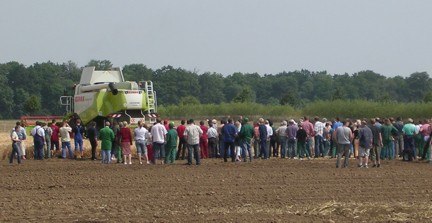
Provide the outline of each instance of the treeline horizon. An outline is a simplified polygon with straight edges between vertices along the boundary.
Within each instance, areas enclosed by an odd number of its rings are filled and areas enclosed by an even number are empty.
[[[153,70],[142,64],[130,64],[121,68],[126,81],[136,81],[151,80],[154,84],[154,89],[157,93],[157,99],[158,105],[163,107],[177,105],[222,104],[226,106],[232,103],[252,103],[270,106],[284,106],[288,109],[300,110],[310,108],[310,103],[322,103],[323,101],[358,100],[368,101],[376,103],[427,103],[432,101],[432,80],[427,72],[415,72],[406,77],[399,76],[387,77],[370,70],[361,71],[351,74],[330,74],[325,71],[311,71],[307,70],[285,71],[274,74],[243,73],[237,72],[227,76],[217,73],[207,72],[199,74],[179,67],[165,66]],[[23,115],[65,115],[65,109],[59,105],[59,97],[63,95],[73,96],[72,86],[80,81],[82,67],[71,61],[60,63],[54,63],[49,61],[26,66],[18,62],[0,63],[0,119],[18,118]],[[99,70],[111,69],[114,65],[108,60],[92,60],[85,66],[94,66]]]

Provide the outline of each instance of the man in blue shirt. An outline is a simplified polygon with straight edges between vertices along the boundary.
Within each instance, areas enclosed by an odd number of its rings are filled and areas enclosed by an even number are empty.
[[[235,162],[235,147],[234,143],[235,139],[236,138],[238,133],[237,129],[233,124],[233,123],[232,119],[228,119],[228,123],[224,125],[222,130],[224,138],[224,143],[225,147],[224,154],[224,162],[227,162],[228,153],[228,149],[230,151],[231,155],[232,162]]]

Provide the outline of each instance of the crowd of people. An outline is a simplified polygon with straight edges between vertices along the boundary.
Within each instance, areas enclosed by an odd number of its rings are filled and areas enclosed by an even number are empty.
[[[98,129],[95,122],[91,122],[86,129],[78,118],[74,123],[72,128],[67,121],[59,123],[54,120],[48,124],[38,121],[30,133],[33,137],[34,153],[34,160],[49,159],[53,157],[75,159],[84,158],[84,138],[88,139],[91,146],[91,160],[98,160],[97,148],[100,140],[100,150],[101,164],[116,163],[132,164],[132,149],[135,148],[139,164],[172,164],[179,160],[187,159],[186,164],[192,166],[194,158],[196,165],[200,165],[202,159],[213,158],[220,158],[226,163],[230,157],[231,162],[251,162],[256,159],[268,160],[272,157],[286,159],[296,159],[300,160],[324,157],[336,158],[336,168],[349,166],[349,158],[356,158],[358,167],[369,168],[369,159],[373,162],[372,167],[381,167],[381,159],[400,159],[406,161],[412,161],[417,159],[430,160],[430,151],[432,128],[429,120],[424,120],[416,124],[409,117],[404,124],[401,118],[378,118],[358,120],[341,120],[337,118],[330,121],[325,118],[314,117],[311,121],[307,116],[299,120],[285,120],[276,126],[271,120],[260,118],[255,123],[251,123],[248,118],[240,117],[236,120],[229,118],[218,121],[214,119],[201,121],[196,125],[194,119],[182,120],[177,127],[174,122],[158,119],[150,126],[139,120],[137,127],[132,127],[125,121],[106,121],[103,128]],[[17,156],[18,164],[26,157],[26,144],[27,134],[22,122],[17,122],[10,135],[12,142],[12,151],[10,157],[10,164]],[[74,150],[72,150],[71,135],[74,142]]]

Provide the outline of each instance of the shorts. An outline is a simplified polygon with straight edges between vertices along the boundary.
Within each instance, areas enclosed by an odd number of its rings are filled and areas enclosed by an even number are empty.
[[[138,154],[147,154],[147,150],[146,141],[144,140],[137,140],[136,142],[135,140],[135,144],[137,151]]]
[[[359,156],[361,157],[365,157],[370,155],[370,148],[359,147]]]
[[[131,147],[130,142],[122,142],[121,145],[122,151],[124,156],[125,155],[130,155],[131,153]]]

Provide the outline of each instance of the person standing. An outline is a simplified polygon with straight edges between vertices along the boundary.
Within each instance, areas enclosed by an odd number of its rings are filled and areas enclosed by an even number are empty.
[[[397,117],[396,120],[397,121],[393,124],[396,129],[398,130],[398,134],[396,138],[395,139],[395,156],[400,157],[401,157],[403,149],[404,149],[403,140],[403,133],[402,131],[404,124],[401,117]]]
[[[45,135],[44,139],[45,143],[44,147],[45,149],[45,158],[51,158],[52,156],[52,152],[51,148],[52,148],[51,144],[52,130],[46,123],[42,123],[42,127],[44,131]]]
[[[368,168],[368,160],[370,153],[370,149],[372,146],[373,138],[373,134],[371,129],[367,126],[367,122],[363,120],[362,122],[361,120],[361,125],[359,131],[359,148],[360,146],[359,153],[359,167],[363,167]]]
[[[151,131],[152,140],[154,153],[153,164],[157,164],[157,160],[161,160],[161,164],[165,163],[164,162],[165,154],[164,145],[166,141],[166,137],[167,131],[165,127],[161,124],[161,120],[157,118],[156,123],[156,124],[152,126]]]
[[[14,129],[11,134],[12,146],[12,151],[10,155],[10,159],[9,162],[11,165],[16,154],[17,158],[18,164],[21,164],[20,146],[19,144],[21,140],[19,138],[18,134],[20,130],[20,125],[16,125],[14,128]]]
[[[135,144],[137,151],[139,162],[141,165],[142,163],[142,156],[144,156],[145,161],[148,165],[149,164],[148,153],[147,146],[146,148],[147,140],[149,132],[144,126],[142,121],[138,121],[138,127],[134,130],[134,134]]]
[[[41,126],[41,122],[37,121],[36,122],[36,126],[32,129],[31,133],[34,138],[34,159],[37,160],[43,160],[44,154],[44,150],[43,152],[44,147],[45,137],[45,133],[42,127]]]
[[[165,164],[174,164],[176,157],[177,138],[178,138],[177,132],[174,128],[174,123],[172,122],[170,123],[169,124],[169,129],[166,136],[166,141],[167,141],[165,146],[166,152]]]
[[[200,139],[200,143],[201,158],[204,159],[208,158],[209,155],[208,150],[208,134],[207,136],[208,127],[204,125],[204,121],[200,121],[200,127],[203,132],[201,135]]]
[[[324,157],[324,137],[323,139],[324,130],[325,126],[324,126],[323,122],[320,121],[318,116],[317,116],[313,119],[315,120],[314,127],[314,131],[315,137],[314,135],[315,145],[315,154],[314,158],[323,157]]]
[[[89,140],[91,147],[91,160],[97,160],[96,155],[96,151],[98,143],[97,141],[98,137],[98,135],[96,127],[96,122],[92,121],[90,124],[90,126],[87,130],[87,137]]]
[[[61,151],[60,147],[59,136],[59,125],[58,127],[55,119],[53,119],[51,123],[50,127],[52,131],[51,140],[51,151],[53,151],[53,156],[57,156],[60,154],[57,154]]]
[[[17,145],[20,152],[21,159],[24,160],[26,159],[25,154],[26,150],[24,141],[26,140],[27,136],[25,128],[23,127],[24,125],[23,123],[18,121],[13,129],[12,129],[10,137],[12,137],[12,133],[15,132],[16,132],[20,141],[17,142]],[[16,129],[18,126],[18,131],[16,131]]]
[[[76,126],[73,128],[74,138],[75,151],[77,154],[77,158],[82,158],[84,153],[83,143],[83,139],[85,131],[85,130],[84,126],[81,125],[81,121],[82,120],[78,119],[76,121]]]
[[[258,122],[254,124],[254,130],[253,141],[254,155],[255,160],[261,156],[260,151],[260,147],[259,149],[260,143],[259,126],[259,122]]]
[[[187,165],[192,165],[192,155],[195,157],[196,165],[200,165],[199,141],[200,138],[203,133],[202,129],[194,124],[194,120],[190,119],[188,125],[185,130],[184,135],[188,145],[188,160]]]
[[[382,137],[381,133],[380,128],[375,125],[375,121],[376,122],[374,118],[373,117],[370,121],[369,129],[370,127],[372,134],[372,148],[371,157],[374,163],[372,167],[376,167],[379,168],[381,164],[380,161],[381,153],[381,149],[383,145],[382,142]]]
[[[179,138],[178,150],[176,156],[177,161],[179,159],[180,159],[184,160],[185,156],[185,152],[187,148],[187,143],[185,138],[184,137],[184,132],[186,128],[185,123],[186,122],[185,120],[181,120],[181,126],[180,124],[177,128],[177,134]],[[181,153],[181,158],[180,156]]]
[[[215,158],[217,157],[217,153],[218,135],[217,130],[215,125],[217,124],[213,122],[211,124],[210,122],[210,127],[207,132],[208,138],[208,143],[210,150],[209,158]]]
[[[309,118],[305,116],[303,122],[301,122],[302,128],[305,130],[307,134],[306,149],[310,155],[312,155],[312,151],[314,151],[314,128],[313,124],[309,121]]]
[[[244,117],[243,122],[241,129],[239,133],[240,144],[243,152],[242,155],[243,161],[246,162],[247,158],[246,160],[247,154],[249,157],[249,161],[252,162],[252,157],[251,144],[252,138],[254,134],[254,130],[252,125],[248,123],[249,121],[249,119]]]
[[[410,117],[408,120],[408,123],[405,124],[402,130],[403,132],[404,139],[404,143],[403,160],[406,161],[410,161],[415,160],[415,154],[414,149],[415,151],[414,140],[414,136],[416,133],[416,127],[413,123],[413,121]]]
[[[62,158],[65,159],[66,157],[66,150],[68,150],[69,154],[69,159],[73,159],[73,152],[71,147],[71,143],[70,134],[72,131],[72,129],[67,122],[68,121],[63,121],[63,125],[59,130],[60,135],[61,139],[62,147]]]
[[[349,125],[349,121],[344,121],[342,122],[343,126],[337,128],[335,132],[335,135],[336,141],[338,145],[338,153],[337,157],[336,168],[339,168],[340,161],[343,154],[345,157],[343,167],[346,168],[348,167],[349,163],[350,148],[351,142],[353,138],[353,134],[351,130],[348,126]]]
[[[286,130],[287,134],[287,144],[288,152],[287,156],[292,159],[296,159],[297,137],[298,126],[296,124],[292,118],[290,121],[289,119],[289,125]]]
[[[282,121],[281,124],[277,130],[276,128],[276,133],[279,138],[279,140],[281,148],[281,158],[286,158],[287,142],[287,123],[286,121]]]
[[[298,151],[297,154],[300,160],[303,160],[303,157],[306,156],[308,160],[310,160],[310,156],[309,152],[306,148],[307,138],[307,132],[304,130],[302,125],[300,124],[299,123],[297,133],[296,131],[297,147]]]
[[[122,154],[121,145],[120,147],[120,142],[118,139],[118,134],[120,130],[120,125],[117,121],[113,121],[113,123],[111,127],[111,129],[113,132],[115,137],[112,143],[111,142],[112,147],[110,152],[111,156],[110,163],[112,159],[113,160],[118,162],[116,163],[121,163],[125,160],[122,160],[123,155]],[[121,125],[123,125],[122,123]]]
[[[111,154],[112,144],[115,139],[114,133],[113,131],[110,127],[110,122],[107,121],[105,124],[105,127],[100,130],[99,134],[99,138],[101,141],[102,162],[103,164],[107,164],[111,163]]]
[[[237,136],[238,132],[236,127],[234,126],[233,121],[232,119],[228,119],[228,123],[224,125],[224,126],[222,130],[224,139],[224,162],[227,162],[228,155],[228,151],[230,151],[231,157],[232,162],[235,162],[235,139]]]
[[[132,164],[132,160],[131,147],[133,143],[132,142],[132,137],[131,130],[127,127],[128,123],[125,121],[123,122],[123,126],[120,130],[118,134],[119,138],[119,141],[122,149],[124,164]]]
[[[262,157],[264,159],[268,159],[269,157],[268,151],[267,144],[269,140],[267,128],[265,124],[265,122],[263,118],[260,118],[259,121],[259,129],[260,152],[260,157]]]
[[[394,155],[393,144],[394,138],[392,137],[398,134],[398,130],[393,126],[390,120],[386,118],[385,120],[384,118],[384,123],[381,127],[382,140],[383,144],[384,156],[381,158],[385,159],[388,158],[389,160],[393,159]]]

